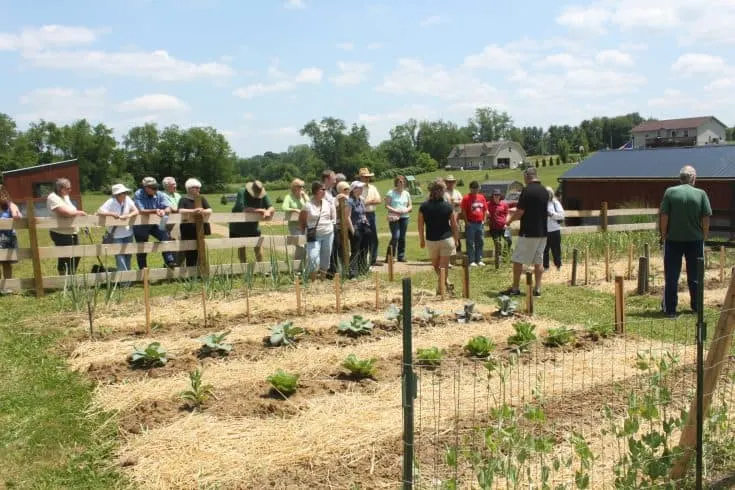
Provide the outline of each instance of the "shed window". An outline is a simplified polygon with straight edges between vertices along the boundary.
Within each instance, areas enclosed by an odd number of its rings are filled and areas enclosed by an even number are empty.
[[[672,130],[671,133],[671,137],[673,137],[671,138],[676,137],[676,131]]]
[[[55,182],[38,182],[33,184],[33,198],[42,198],[47,196],[54,191],[55,186]]]
[[[682,136],[687,137],[689,136],[689,134],[688,130],[684,130],[684,135]]]

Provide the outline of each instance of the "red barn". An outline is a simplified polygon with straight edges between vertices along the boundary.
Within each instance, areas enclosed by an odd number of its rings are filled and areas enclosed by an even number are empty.
[[[24,211],[28,200],[34,200],[37,216],[47,216],[45,204],[47,195],[54,190],[54,184],[57,178],[67,178],[71,183],[71,199],[78,208],[82,209],[82,201],[78,163],[76,159],[51,163],[2,172],[3,185],[8,191],[13,200]]]

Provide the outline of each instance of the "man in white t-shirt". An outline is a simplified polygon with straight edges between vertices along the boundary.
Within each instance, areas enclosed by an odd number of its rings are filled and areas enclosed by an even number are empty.
[[[446,186],[446,191],[444,196],[444,200],[451,205],[455,213],[455,216],[457,220],[460,233],[460,236],[463,236],[464,230],[463,221],[459,220],[461,213],[461,204],[463,196],[456,188],[457,179],[451,174],[444,179]],[[452,268],[452,260],[456,255],[456,251],[452,254],[449,267]]]
[[[370,172],[368,168],[361,168],[359,171],[359,178],[366,186],[363,196],[365,203],[366,214],[369,224],[371,232],[369,254],[369,265],[376,265],[379,245],[376,216],[376,206],[382,203],[380,193],[374,185],[370,183],[371,178],[374,177],[374,173]]]
[[[70,198],[71,182],[65,178],[58,178],[55,183],[55,191],[48,195],[46,205],[52,217],[63,218],[70,218],[86,216],[85,212],[77,209]],[[78,233],[78,227],[60,228],[50,230],[51,239],[56,246],[73,246],[79,244]],[[75,274],[80,258],[81,257],[59,257],[57,261],[57,270],[60,275]]]

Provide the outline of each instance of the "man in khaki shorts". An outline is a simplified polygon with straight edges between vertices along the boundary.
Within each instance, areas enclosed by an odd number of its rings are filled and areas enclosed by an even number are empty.
[[[429,198],[421,204],[418,217],[418,228],[420,243],[420,247],[428,250],[430,259],[437,276],[441,278],[441,269],[448,269],[449,259],[459,242],[459,235],[456,216],[451,205],[444,200],[444,194],[446,190],[445,184],[440,178],[429,185]],[[447,281],[445,285],[446,290],[450,290],[452,285]]]
[[[535,286],[533,292],[533,296],[540,296],[543,272],[543,252],[545,248],[547,237],[547,226],[549,194],[538,178],[536,167],[529,167],[524,172],[524,178],[526,185],[519,198],[516,211],[510,215],[506,223],[506,227],[516,220],[521,222],[519,237],[512,255],[513,269],[512,287],[500,293],[512,296],[520,295],[520,279],[524,265],[534,264]]]

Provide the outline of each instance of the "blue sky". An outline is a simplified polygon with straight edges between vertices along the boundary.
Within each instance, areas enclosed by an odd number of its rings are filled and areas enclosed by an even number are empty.
[[[298,131],[308,120],[330,115],[368,126],[374,144],[386,137],[391,127],[410,118],[442,118],[463,123],[476,107],[488,105],[509,112],[517,125],[576,124],[585,118],[634,112],[658,118],[715,115],[731,127],[735,120],[735,0],[598,0],[573,3],[519,0],[512,2],[457,0],[344,1],[330,0],[128,0],[122,3],[82,0],[0,0],[0,111],[12,115],[22,127],[39,118],[65,123],[83,117],[114,127],[119,138],[131,127],[149,121],[183,126],[212,125],[225,134],[236,151],[245,156],[304,142]]]

